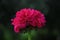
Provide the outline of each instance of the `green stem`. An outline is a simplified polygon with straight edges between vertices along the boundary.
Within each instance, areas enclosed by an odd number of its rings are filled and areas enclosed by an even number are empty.
[[[28,40],[31,40],[31,36],[29,32],[28,35]]]

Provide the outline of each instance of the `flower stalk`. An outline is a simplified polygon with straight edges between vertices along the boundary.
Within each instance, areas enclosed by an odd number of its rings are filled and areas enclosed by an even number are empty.
[[[29,32],[28,35],[28,40],[31,40],[31,36]]]

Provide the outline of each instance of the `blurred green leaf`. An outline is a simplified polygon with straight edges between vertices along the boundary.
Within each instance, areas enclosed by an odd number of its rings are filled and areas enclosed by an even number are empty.
[[[4,39],[7,40],[13,40],[13,37],[12,33],[7,30],[5,30],[4,33]]]
[[[34,37],[37,35],[37,31],[35,30],[31,30],[31,36]]]
[[[42,29],[39,29],[38,32],[43,35],[46,35],[48,33],[48,29],[46,28]]]
[[[20,33],[18,36],[19,40],[27,40],[28,38],[28,33]]]

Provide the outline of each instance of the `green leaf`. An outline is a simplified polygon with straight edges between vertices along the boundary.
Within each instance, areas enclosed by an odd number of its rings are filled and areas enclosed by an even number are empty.
[[[19,40],[27,40],[28,38],[28,33],[20,33],[18,36]]]

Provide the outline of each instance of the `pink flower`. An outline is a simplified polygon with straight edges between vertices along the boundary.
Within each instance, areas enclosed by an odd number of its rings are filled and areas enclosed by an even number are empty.
[[[46,21],[44,16],[45,15],[40,12],[40,11],[28,8],[29,9],[24,8],[26,9],[23,9],[19,11],[16,12],[16,16],[13,20],[12,18],[12,25],[14,25],[14,30],[15,32],[19,32],[20,29],[25,28],[26,28],[26,26],[32,25],[30,26],[36,27],[36,25],[39,29],[40,28],[45,25]]]

